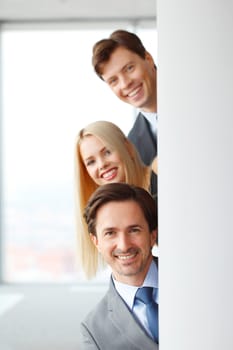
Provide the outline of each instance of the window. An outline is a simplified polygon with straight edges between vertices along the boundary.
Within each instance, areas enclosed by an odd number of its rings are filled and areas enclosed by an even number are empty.
[[[133,122],[135,112],[132,107],[119,101],[105,84],[95,75],[91,63],[92,45],[98,40],[109,35],[116,27],[102,30],[58,29],[21,29],[7,28],[2,30],[2,90],[3,94],[2,123],[3,136],[2,145],[2,161],[3,191],[2,208],[3,278],[7,282],[75,282],[84,281],[83,275],[77,271],[75,263],[75,238],[73,196],[73,174],[74,140],[78,130],[91,121],[101,119],[110,120],[119,125],[126,134]],[[105,276],[101,274],[95,279],[102,282]],[[152,38],[155,30],[149,32]]]

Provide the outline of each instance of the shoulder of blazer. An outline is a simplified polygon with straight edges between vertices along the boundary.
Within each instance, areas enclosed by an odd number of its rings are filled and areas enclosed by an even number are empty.
[[[108,349],[108,346],[112,339],[111,349],[115,350],[120,348],[125,349],[132,349],[137,350],[141,349],[154,350],[158,350],[158,345],[148,336],[129,310],[125,303],[116,290],[112,278],[111,278],[108,290],[103,298],[81,324],[82,331],[88,342],[98,344],[95,348],[102,349]]]

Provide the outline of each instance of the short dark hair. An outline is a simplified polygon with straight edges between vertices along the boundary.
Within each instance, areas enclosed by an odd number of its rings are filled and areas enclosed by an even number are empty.
[[[125,30],[116,30],[111,34],[109,38],[103,39],[97,42],[93,47],[92,66],[93,64],[94,69],[98,76],[102,79],[102,68],[104,63],[108,62],[112,53],[119,47],[123,47],[135,53],[141,57],[141,58],[145,59],[146,55],[146,50],[142,43],[140,39],[136,34],[129,32]]]
[[[84,210],[84,217],[88,227],[88,232],[96,235],[96,219],[99,208],[106,204],[110,202],[119,202],[131,200],[137,203],[140,207],[144,215],[149,227],[150,232],[156,229],[158,225],[157,210],[157,203],[151,195],[144,189],[140,187],[123,183],[113,183],[99,186],[94,193],[90,197],[86,206]]]

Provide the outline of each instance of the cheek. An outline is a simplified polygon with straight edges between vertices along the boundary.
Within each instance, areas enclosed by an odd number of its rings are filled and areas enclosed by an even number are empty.
[[[113,153],[111,158],[112,160],[113,161],[123,168],[123,162],[119,154],[117,153],[119,152],[114,152],[116,153]]]
[[[140,239],[137,239],[133,242],[132,243],[136,246],[140,248],[141,248],[142,251],[146,251],[151,250],[152,246],[154,246],[154,239],[151,238],[153,237],[144,237]]]
[[[99,242],[99,246],[98,244],[97,248],[99,252],[100,253],[105,256],[110,255],[111,251],[111,245],[107,243],[104,243],[104,244],[101,242]]]
[[[112,160],[115,164],[116,163],[120,166],[122,167],[122,161],[121,160],[118,156],[114,156],[113,158],[112,156]]]
[[[89,168],[88,167],[87,171],[89,175],[92,179],[95,178],[96,169],[93,167]]]
[[[112,88],[111,88],[115,95],[119,97],[121,97],[121,95],[119,87],[114,87]]]

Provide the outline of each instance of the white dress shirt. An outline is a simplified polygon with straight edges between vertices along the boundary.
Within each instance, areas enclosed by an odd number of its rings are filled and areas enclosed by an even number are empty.
[[[151,113],[142,111],[140,112],[143,114],[150,124],[151,129],[152,133],[156,136],[157,135],[158,121],[158,116],[156,112]]]

